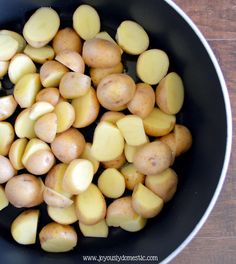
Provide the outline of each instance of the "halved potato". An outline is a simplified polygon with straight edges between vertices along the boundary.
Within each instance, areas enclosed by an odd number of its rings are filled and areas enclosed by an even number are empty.
[[[48,45],[40,48],[35,48],[29,45],[27,45],[24,50],[24,53],[30,57],[33,61],[37,63],[42,64],[49,60],[53,60],[55,53],[52,47]]]
[[[9,158],[13,167],[17,170],[20,170],[24,168],[24,166],[22,162],[22,158],[25,151],[26,145],[27,147],[28,140],[25,138],[19,138],[13,142],[9,151]]]
[[[142,148],[143,145],[137,146],[133,146],[129,145],[126,143],[124,148],[124,152],[126,159],[129,163],[133,163],[135,154],[137,153],[140,148]],[[147,136],[147,142],[149,142],[149,138]]]
[[[115,125],[116,125],[116,122],[122,118],[125,117],[125,114],[121,112],[112,111],[108,111],[104,113],[101,118],[100,121],[105,121],[110,122]]]
[[[91,183],[87,190],[76,196],[75,204],[76,206],[76,213],[80,222],[87,225],[91,225],[96,224],[104,218],[106,214],[106,202],[101,192],[97,187],[96,185],[92,184]]]
[[[45,88],[40,91],[39,92],[36,97],[36,102],[41,102],[39,101],[47,102],[54,106],[59,102],[60,95],[59,93],[59,89],[51,87],[47,88]]]
[[[1,35],[0,33],[0,60],[3,61],[9,61],[16,53],[18,49],[18,43],[13,37],[6,35]]]
[[[81,222],[79,222],[79,226],[80,230],[85,237],[104,237],[104,238],[108,237],[108,234],[109,230],[105,220],[104,219],[93,225],[86,225]]]
[[[80,157],[82,158],[80,159],[85,159],[90,161],[93,164],[94,174],[96,173],[99,167],[100,163],[97,159],[96,160],[92,154],[91,150],[92,144],[90,143],[86,143],[84,150]]]
[[[32,46],[36,48],[39,48],[44,46],[52,40],[56,34],[59,28],[60,24],[60,19],[56,11],[51,8],[47,7],[42,7],[38,9],[37,9],[25,24],[23,30],[23,34],[26,41]]]
[[[135,232],[139,231],[144,228],[147,222],[147,219],[144,218],[140,215],[138,215],[132,219],[128,221],[122,222],[120,225],[120,226],[123,230],[131,232]]]
[[[115,159],[110,161],[106,161],[102,162],[103,167],[106,168],[113,168],[118,169],[120,168],[125,164],[126,160],[124,153],[123,153]]]
[[[114,39],[110,36],[108,32],[104,31],[99,32],[98,34],[96,34],[95,38],[98,38],[110,41],[117,45],[118,45]],[[120,51],[122,55],[123,51],[121,47],[120,50]]]
[[[177,124],[174,129],[175,138],[176,146],[176,156],[179,156],[184,153],[188,151],[190,148],[192,144],[192,136],[190,130],[185,126]]]
[[[9,122],[1,121],[0,122],[0,155],[4,156],[8,155],[11,145],[14,140],[15,135],[14,130],[12,126]]]
[[[49,104],[51,103],[45,102],[37,102],[31,107],[30,112],[29,118],[32,120],[36,120],[42,116],[53,111],[54,109],[53,105]]]
[[[54,190],[47,187],[46,186],[43,193],[43,197],[46,204],[50,206],[61,208],[65,208],[71,206],[73,204],[73,200],[72,200],[65,196],[59,193]]]
[[[9,159],[8,158],[1,155],[0,156],[0,184],[6,183],[9,179],[16,175],[16,171],[14,167],[12,165]]]
[[[104,121],[101,121],[97,126],[95,130],[94,135],[91,151],[93,155],[97,160],[102,161],[107,161],[116,159],[117,157],[121,155],[124,149],[124,140],[121,133],[118,128],[114,125],[108,122]]]
[[[75,113],[75,122],[74,120],[73,126],[77,128],[82,128],[87,126],[93,123],[96,119],[99,113],[100,107],[100,105],[97,98],[95,90],[91,87],[86,94],[77,98],[72,100],[72,106],[74,107]]]
[[[2,121],[10,117],[15,111],[17,106],[17,102],[16,101],[12,95],[10,95],[6,96],[0,97],[0,121]]]
[[[66,225],[68,224],[72,224],[76,222],[78,220],[75,209],[75,205],[74,203],[69,206],[70,207],[63,208],[48,206],[47,209],[48,214],[51,218],[54,221],[60,224]]]
[[[11,225],[11,232],[12,236],[17,243],[25,245],[35,244],[36,242],[37,229],[38,225],[39,215],[39,210],[28,210],[23,212],[15,218]]]
[[[10,61],[0,61],[0,78],[4,77],[7,73],[8,72],[9,62]]]
[[[9,202],[5,194],[5,192],[3,186],[0,185],[0,211],[7,207],[9,204]]]
[[[23,51],[26,45],[26,42],[22,35],[19,34],[19,33],[12,31],[4,29],[2,30],[0,30],[0,35],[6,35],[11,37],[17,41],[18,45],[17,53],[19,53]]]
[[[39,238],[41,246],[42,249],[47,252],[66,252],[72,250],[77,244],[77,234],[73,227],[72,227],[68,225],[63,225],[53,222],[52,222],[43,227],[39,234]]]

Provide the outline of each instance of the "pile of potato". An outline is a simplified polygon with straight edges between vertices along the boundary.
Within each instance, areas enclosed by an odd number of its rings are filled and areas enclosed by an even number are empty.
[[[157,216],[176,191],[178,179],[174,170],[170,168],[177,157],[188,150],[192,143],[191,132],[184,126],[176,123],[176,114],[180,111],[184,100],[184,90],[183,83],[179,75],[173,72],[168,73],[169,61],[167,54],[160,49],[149,49],[149,38],[143,27],[133,21],[123,21],[117,29],[116,43],[107,32],[100,32],[100,19],[95,9],[87,5],[80,5],[73,14],[73,28],[60,28],[60,19],[56,11],[47,7],[39,8],[24,25],[23,36],[15,32],[7,30],[0,30],[0,77],[7,75],[14,86],[14,94],[0,97],[0,211],[10,203],[17,208],[31,208],[46,202],[48,214],[53,222],[48,224],[40,231],[39,236],[42,249],[51,252],[64,252],[73,249],[77,243],[77,233],[71,224],[78,223],[82,234],[89,237],[108,237],[108,227],[118,227],[131,232],[139,231],[145,226],[147,219]],[[35,244],[39,217],[39,209],[28,209],[19,215],[13,222],[11,228],[12,236],[19,244]],[[122,52],[137,56],[136,70],[141,82],[137,84],[124,70],[122,59]],[[86,141],[80,129],[89,126],[96,123],[92,143]],[[20,111],[13,124],[7,119],[15,113],[16,109]],[[106,110],[101,112],[101,107]]]

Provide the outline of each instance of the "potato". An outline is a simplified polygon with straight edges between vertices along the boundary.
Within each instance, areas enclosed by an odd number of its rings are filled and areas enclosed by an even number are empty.
[[[32,120],[36,120],[42,116],[53,111],[54,109],[53,105],[49,104],[51,103],[45,102],[37,102],[34,104],[33,105],[30,110],[29,118]]]
[[[142,26],[135,22],[133,21],[127,20],[122,22],[119,26],[117,30],[116,37],[117,42],[119,45],[126,53],[134,55],[138,55],[145,51],[148,48],[149,44],[149,38]]]
[[[123,73],[123,65],[121,62],[116,65],[112,67],[104,68],[90,68],[90,75],[93,83],[95,87],[98,86],[98,85],[102,79],[111,74],[116,74]]]
[[[30,174],[23,174],[12,177],[9,181],[8,181],[5,187],[5,193],[7,198],[12,205],[18,208],[27,207],[31,207],[36,206],[42,203],[43,201],[43,191],[44,187],[42,181],[41,181],[36,177]]]
[[[174,129],[175,138],[176,146],[176,157],[177,157],[186,152],[189,150],[192,144],[192,136],[190,130],[185,126],[177,124]]]
[[[94,122],[98,116],[100,108],[100,105],[97,98],[95,90],[91,87],[85,95],[72,100],[72,106],[74,107],[75,113],[75,120],[73,124],[74,127],[79,128],[87,127],[88,126]]]
[[[133,115],[126,115],[125,117],[117,121],[117,126],[122,134],[127,144],[131,145],[132,146],[139,146],[144,144],[148,142],[147,139],[144,129],[143,122],[141,118],[137,116]]]
[[[89,90],[91,86],[91,78],[88,76],[78,72],[69,72],[65,74],[61,80],[59,87],[60,94],[65,98],[68,99],[74,99],[78,97],[83,96],[88,93]]]
[[[73,107],[70,103],[66,102],[60,102],[55,106],[54,113],[56,114],[57,118],[57,133],[60,133],[65,131],[71,127],[75,120],[75,111]]]
[[[6,183],[9,179],[16,175],[16,171],[14,167],[12,165],[9,159],[1,155],[0,156],[0,184]]]
[[[106,214],[106,202],[101,192],[97,187],[97,186],[91,183],[87,190],[81,193],[77,196],[75,201],[76,211],[77,216],[80,222],[87,225],[91,225],[96,224],[104,218]]]
[[[36,102],[41,102],[41,101],[50,103],[51,105],[55,106],[59,101],[60,93],[59,95],[59,90],[56,88],[50,87],[48,88],[43,89],[37,94],[36,98]]]
[[[13,31],[7,30],[0,30],[0,35],[6,35],[11,37],[16,40],[18,44],[17,53],[19,53],[23,51],[26,45],[26,42],[22,35],[21,35],[18,33]]]
[[[110,41],[118,46],[120,49],[121,55],[123,52],[122,48],[120,48],[118,44],[116,42],[106,31],[101,31],[103,32],[98,32],[100,33],[96,34],[95,38],[98,38]]]
[[[135,188],[132,195],[132,206],[135,211],[143,217],[146,218],[150,218],[154,217],[159,214],[163,207],[164,203],[162,199],[142,184],[140,182]]]
[[[48,45],[40,48],[35,48],[29,45],[27,45],[24,50],[24,53],[30,57],[33,61],[37,63],[42,64],[49,60],[53,60],[55,53],[52,47]]]
[[[34,126],[34,130],[37,137],[42,140],[48,143],[52,143],[54,140],[56,136],[57,128],[57,117],[55,113],[47,113],[39,118],[36,122]]]
[[[74,51],[68,50],[64,50],[62,51],[56,55],[55,60],[66,66],[66,67],[75,72],[84,73],[85,69],[85,64],[83,59],[79,53]]]
[[[126,143],[124,148],[124,152],[126,159],[129,163],[133,163],[134,157],[136,153],[137,153],[140,148],[142,148],[143,145],[137,146],[133,146],[129,145]],[[149,138],[147,136],[147,142],[149,142]]]
[[[18,49],[18,43],[13,37],[6,35],[1,35],[0,33],[0,60],[3,61],[7,61],[11,59],[16,53]]]
[[[138,76],[142,81],[151,85],[154,85],[160,82],[160,81],[167,73],[169,66],[169,59],[166,53],[163,51],[159,49],[152,49],[145,51],[140,55],[139,55],[136,66],[136,71]]]
[[[162,198],[164,202],[167,202],[172,199],[172,198],[175,193],[177,188],[178,178],[175,172],[175,171],[170,168],[166,169],[166,170],[159,174],[153,175],[147,175],[145,181],[145,185],[152,191],[161,198]]]
[[[82,49],[82,41],[78,34],[71,28],[67,27],[58,31],[55,37],[54,37],[52,45],[55,52],[57,54],[64,50],[68,50],[73,51],[80,53],[81,53]]]
[[[39,48],[44,46],[52,40],[56,34],[59,28],[60,24],[60,19],[56,11],[51,8],[47,7],[42,7],[38,9],[37,9],[25,24],[23,30],[23,35],[25,39],[32,47]]]
[[[4,188],[0,185],[0,211],[7,207],[9,204],[9,202],[5,194]]]
[[[45,187],[43,194],[43,198],[45,203],[50,206],[61,208],[66,208],[72,205],[73,204],[73,200],[69,199],[68,197],[64,196],[63,195],[59,193],[54,190],[47,187]]]
[[[129,190],[133,190],[138,183],[144,183],[145,177],[145,175],[137,171],[137,170],[133,164],[127,164],[123,166],[120,171],[124,177],[125,181],[126,188]]]
[[[101,191],[104,195],[105,196],[109,198],[118,198],[122,196],[125,190],[125,181],[123,176],[117,169],[111,168],[107,168],[109,169],[104,170],[102,174],[99,176],[98,181],[98,186]]]
[[[64,190],[72,194],[76,195],[81,193],[87,190],[89,186],[93,179],[94,174],[93,165],[90,161],[83,159],[76,159],[72,161],[71,161],[65,172],[62,185]]]
[[[84,150],[80,157],[82,158],[80,159],[85,159],[90,161],[93,165],[93,167],[94,175],[96,173],[99,167],[100,163],[98,160],[93,157],[91,150],[92,144],[90,143],[86,143]]]
[[[69,206],[70,207],[63,208],[48,206],[47,209],[48,214],[52,220],[60,224],[66,225],[68,224],[72,224],[78,221],[75,210],[75,205],[74,203]]]
[[[15,112],[17,106],[17,102],[16,101],[12,95],[10,95],[6,96],[0,97],[0,121],[6,120],[8,118]]]
[[[176,155],[176,141],[174,132],[172,132],[158,139],[159,140],[164,143],[171,149],[172,155],[172,161],[171,166],[174,163]]]
[[[158,108],[154,108],[152,112],[143,120],[144,128],[147,135],[156,137],[163,136],[171,132],[175,126],[176,118],[174,115],[170,115],[163,112],[159,109]]]
[[[40,69],[40,79],[43,86],[47,88],[50,87],[58,87],[61,79],[65,73],[67,73],[69,70],[62,64],[56,61],[52,60],[50,61],[48,61],[43,64]]]
[[[76,246],[77,242],[77,234],[73,227],[72,227],[68,225],[63,225],[53,222],[52,222],[43,227],[39,234],[39,238],[41,246],[41,247],[44,251],[51,252],[66,252],[71,250]]]
[[[107,40],[96,38],[92,38],[94,39],[86,40],[83,46],[82,55],[83,58],[85,63],[86,64],[90,67],[95,68],[106,68],[113,67],[120,63],[121,61],[121,53],[119,47],[115,44]]]
[[[103,121],[99,123],[95,129],[91,151],[93,156],[99,161],[108,161],[113,160],[120,156],[122,153],[124,149],[124,140],[118,128],[114,125],[108,122],[104,121]]]
[[[8,71],[9,63],[9,61],[0,61],[0,78],[4,77]]]
[[[11,232],[12,236],[16,242],[20,244],[25,245],[35,244],[36,242],[37,231],[39,216],[40,211],[38,210],[28,210],[23,212],[15,218],[11,225]]]
[[[29,157],[25,165],[25,166],[28,171],[29,172],[35,175],[42,175],[46,173],[51,169],[55,162],[55,158],[51,151],[47,150],[39,150],[30,155]]]
[[[172,161],[172,154],[170,148],[165,144],[159,141],[156,142],[148,143],[138,150],[134,157],[134,165],[136,169],[140,172],[144,174],[149,175],[160,173],[169,167]]]
[[[128,221],[126,221],[120,224],[120,226],[123,230],[131,232],[135,232],[139,231],[144,228],[147,222],[147,219],[146,219],[139,215],[138,215],[132,219]]]
[[[8,155],[11,145],[14,140],[15,135],[14,130],[12,126],[9,122],[1,121],[0,122],[0,155],[4,156]]]
[[[128,109],[131,113],[140,117],[143,119],[145,118],[153,111],[155,103],[155,94],[151,86],[145,83],[138,83],[136,86],[136,91],[134,96],[130,102],[128,104]]]
[[[74,128],[71,128],[66,131],[57,135],[53,142],[51,144],[51,148],[53,153],[56,157],[58,159],[62,162],[68,164],[66,163],[70,163],[73,160],[79,158],[79,156],[83,153],[84,149],[86,143],[84,137],[78,130]]]
[[[17,54],[11,59],[8,70],[8,75],[11,82],[15,84],[25,75],[31,73],[35,73],[36,71],[36,67],[31,58],[24,54],[20,53],[18,54]]]
[[[114,160],[102,162],[103,167],[106,168],[111,168],[118,169],[120,168],[125,164],[126,160],[124,153],[123,153],[115,159]]]
[[[80,222],[79,221],[79,226],[80,230],[85,237],[95,237],[104,238],[108,237],[108,234],[109,230],[105,220],[104,219],[93,225],[86,225]]]
[[[27,147],[28,140],[25,138],[21,138],[16,140],[15,140],[12,144],[9,151],[9,158],[13,167],[17,170],[20,170],[24,168],[24,166],[22,162],[22,158],[25,151],[26,145]]]
[[[75,11],[73,15],[73,27],[80,37],[84,39],[85,40],[92,39],[100,30],[100,20],[99,16],[97,12],[92,6],[83,4],[78,7]]]
[[[125,117],[125,114],[121,112],[112,111],[108,111],[104,113],[101,118],[100,121],[105,121],[110,122],[115,125],[116,125],[116,122],[122,118]]]
[[[112,74],[102,79],[97,88],[97,96],[100,103],[103,107],[109,110],[115,111],[119,111],[123,110],[127,107],[127,103],[132,99],[135,93],[136,87],[135,83],[131,77],[125,74]]]

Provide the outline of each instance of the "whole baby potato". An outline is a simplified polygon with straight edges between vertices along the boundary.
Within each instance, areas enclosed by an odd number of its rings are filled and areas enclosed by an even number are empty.
[[[187,152],[190,148],[192,144],[192,136],[190,130],[185,126],[178,124],[176,124],[174,130],[176,146],[176,156],[179,156],[184,153]]]
[[[16,171],[12,165],[9,159],[1,155],[0,156],[0,184],[2,184],[6,182],[15,175],[16,175]]]

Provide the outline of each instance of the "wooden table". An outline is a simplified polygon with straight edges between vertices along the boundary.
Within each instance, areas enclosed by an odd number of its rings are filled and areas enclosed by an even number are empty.
[[[224,186],[216,205],[207,221],[201,230],[185,250],[170,263],[177,264],[236,264],[236,136],[235,138],[236,130],[236,0],[174,0],[190,17],[196,24],[207,39],[217,58],[224,74],[230,96],[233,115],[233,125],[235,126],[233,130],[233,151],[231,156],[231,160]]]

